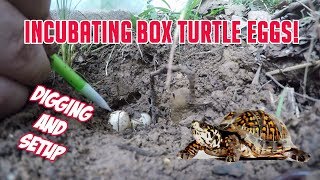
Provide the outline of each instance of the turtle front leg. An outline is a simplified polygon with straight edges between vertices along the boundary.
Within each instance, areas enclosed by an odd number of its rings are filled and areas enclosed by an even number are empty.
[[[194,141],[190,143],[185,149],[180,151],[177,156],[180,158],[185,159],[191,159],[197,154],[199,150],[204,150],[204,147],[200,145],[200,144],[195,141]]]
[[[236,151],[237,150],[235,150],[227,152],[226,161],[227,162],[236,162],[240,160],[240,157],[241,153]]]
[[[224,143],[226,150],[226,161],[229,162],[236,162],[240,160],[241,152],[241,148],[240,150],[241,145],[239,141],[238,137],[234,136],[236,135],[230,135],[232,136],[228,136],[225,140],[225,145]]]

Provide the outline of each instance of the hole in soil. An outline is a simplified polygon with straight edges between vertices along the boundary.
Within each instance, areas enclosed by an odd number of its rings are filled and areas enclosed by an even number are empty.
[[[207,74],[202,74],[200,75],[199,76],[199,77],[203,77],[204,78],[208,76]]]
[[[150,104],[152,104],[152,102],[151,98],[148,98],[149,105]]]
[[[138,92],[131,92],[126,99],[122,99],[114,101],[114,105],[111,107],[114,109],[119,109],[119,108],[132,103],[136,103],[141,97],[141,94]]]
[[[153,56],[149,54],[145,54],[145,58],[146,56],[145,60],[150,63],[153,62]]]

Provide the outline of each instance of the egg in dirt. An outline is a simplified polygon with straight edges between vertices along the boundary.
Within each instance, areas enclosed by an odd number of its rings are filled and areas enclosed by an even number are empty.
[[[119,132],[123,131],[131,126],[130,118],[128,113],[124,111],[120,110],[116,111],[115,111],[110,114],[109,123],[112,125],[113,129]]]
[[[135,128],[140,125],[145,126],[150,125],[151,123],[151,116],[149,114],[145,113],[141,113],[139,118],[133,119],[132,120],[132,127]]]

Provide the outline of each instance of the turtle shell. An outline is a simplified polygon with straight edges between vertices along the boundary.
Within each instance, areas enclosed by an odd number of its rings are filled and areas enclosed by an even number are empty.
[[[291,148],[295,147],[292,142],[288,131],[284,123],[278,118],[261,110],[245,110],[237,112],[231,112],[227,114],[219,125],[219,129],[224,131],[233,132],[239,135],[240,139],[244,141],[251,149],[257,153],[261,154],[265,153],[265,154],[278,152],[282,152]]]

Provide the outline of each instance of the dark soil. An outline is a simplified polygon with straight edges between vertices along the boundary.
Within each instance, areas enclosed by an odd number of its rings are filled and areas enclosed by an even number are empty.
[[[276,105],[274,101],[280,93],[280,89],[263,75],[268,67],[264,67],[260,77],[260,85],[252,85],[252,81],[259,66],[257,64],[250,48],[237,46],[205,45],[181,45],[177,50],[174,64],[184,65],[196,73],[195,94],[195,106],[181,106],[175,102],[188,96],[188,79],[183,73],[174,73],[170,91],[165,90],[166,75],[157,76],[155,86],[157,95],[158,123],[145,127],[139,127],[135,130],[129,129],[121,133],[115,132],[108,123],[108,112],[96,106],[94,118],[87,123],[80,123],[73,119],[68,119],[52,111],[41,108],[36,104],[29,103],[23,111],[0,122],[0,177],[7,179],[226,179],[273,179],[281,175],[285,177],[291,175],[297,177],[301,174],[309,174],[320,168],[320,104],[309,102],[299,105],[301,113],[299,119],[293,113],[283,109],[283,120],[288,127],[294,143],[304,151],[311,153],[311,160],[307,163],[269,160],[265,161],[242,161],[230,164],[219,160],[180,160],[176,158],[177,152],[185,147],[192,139],[191,133],[188,127],[193,119],[200,119],[205,118],[217,124],[224,115],[231,110],[263,108],[270,112],[275,112]],[[141,112],[150,113],[149,80],[150,73],[166,64],[169,56],[170,46],[162,45],[147,45],[141,46],[144,56],[143,60],[136,45],[117,46],[112,55],[107,77],[105,70],[106,64],[113,47],[110,45],[96,54],[89,55],[84,62],[75,62],[74,67],[104,96],[114,110],[126,110],[132,117]],[[68,146],[68,152],[54,163],[48,161],[24,151],[17,150],[16,146],[20,137],[30,131],[43,137]],[[44,111],[68,121],[69,127],[66,134],[56,138],[41,134],[32,129],[32,124]],[[60,92],[85,101],[80,95],[76,93],[62,80],[57,76],[46,83],[47,86]],[[319,86],[309,86],[314,91],[319,92]],[[315,98],[320,98],[319,93]]]

